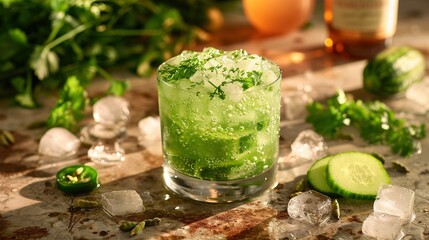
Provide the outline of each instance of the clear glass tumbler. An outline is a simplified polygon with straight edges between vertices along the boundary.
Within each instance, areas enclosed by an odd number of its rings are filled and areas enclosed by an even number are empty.
[[[266,190],[276,185],[276,176],[279,139],[281,71],[277,65],[261,57],[239,50],[226,52],[211,48],[198,52],[186,51],[162,64],[158,71],[158,92],[164,160],[164,179],[166,187],[183,196],[206,202],[232,202],[259,195]]]

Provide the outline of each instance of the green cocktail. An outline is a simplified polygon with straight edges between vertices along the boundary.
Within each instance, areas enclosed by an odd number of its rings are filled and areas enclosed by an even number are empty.
[[[161,65],[158,72],[158,89],[164,159],[164,177],[167,187],[174,191],[197,200],[212,202],[225,202],[243,199],[260,193],[274,184],[278,149],[280,112],[280,86],[281,72],[277,65],[261,57],[249,54],[242,50],[225,52],[212,48],[208,48],[201,52],[185,51]]]

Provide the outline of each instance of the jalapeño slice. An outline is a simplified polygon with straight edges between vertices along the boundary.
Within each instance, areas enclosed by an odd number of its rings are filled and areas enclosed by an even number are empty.
[[[66,167],[57,172],[56,177],[57,188],[65,193],[70,194],[75,194],[86,193],[91,191],[100,186],[99,180],[98,173],[95,169],[89,166],[83,165],[75,165]]]

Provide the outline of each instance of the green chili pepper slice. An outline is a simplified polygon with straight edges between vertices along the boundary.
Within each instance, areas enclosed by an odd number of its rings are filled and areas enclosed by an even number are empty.
[[[66,167],[57,172],[56,176],[57,188],[65,193],[70,194],[75,194],[86,193],[91,191],[100,186],[99,180],[98,173],[95,169],[89,166],[83,165],[75,165]]]

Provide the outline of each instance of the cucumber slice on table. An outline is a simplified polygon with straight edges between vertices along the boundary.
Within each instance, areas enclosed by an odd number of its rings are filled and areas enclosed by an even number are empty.
[[[313,164],[309,169],[307,172],[307,181],[309,186],[315,190],[330,196],[334,196],[336,195],[334,191],[330,188],[327,182],[326,169],[328,164],[330,160],[333,156],[331,155],[320,159],[313,163]]]
[[[359,152],[343,152],[335,155],[330,159],[326,169],[327,182],[329,186],[334,192],[347,198],[362,199],[375,199],[378,189],[381,184],[388,184],[391,182],[388,174],[380,161],[370,154]]]

